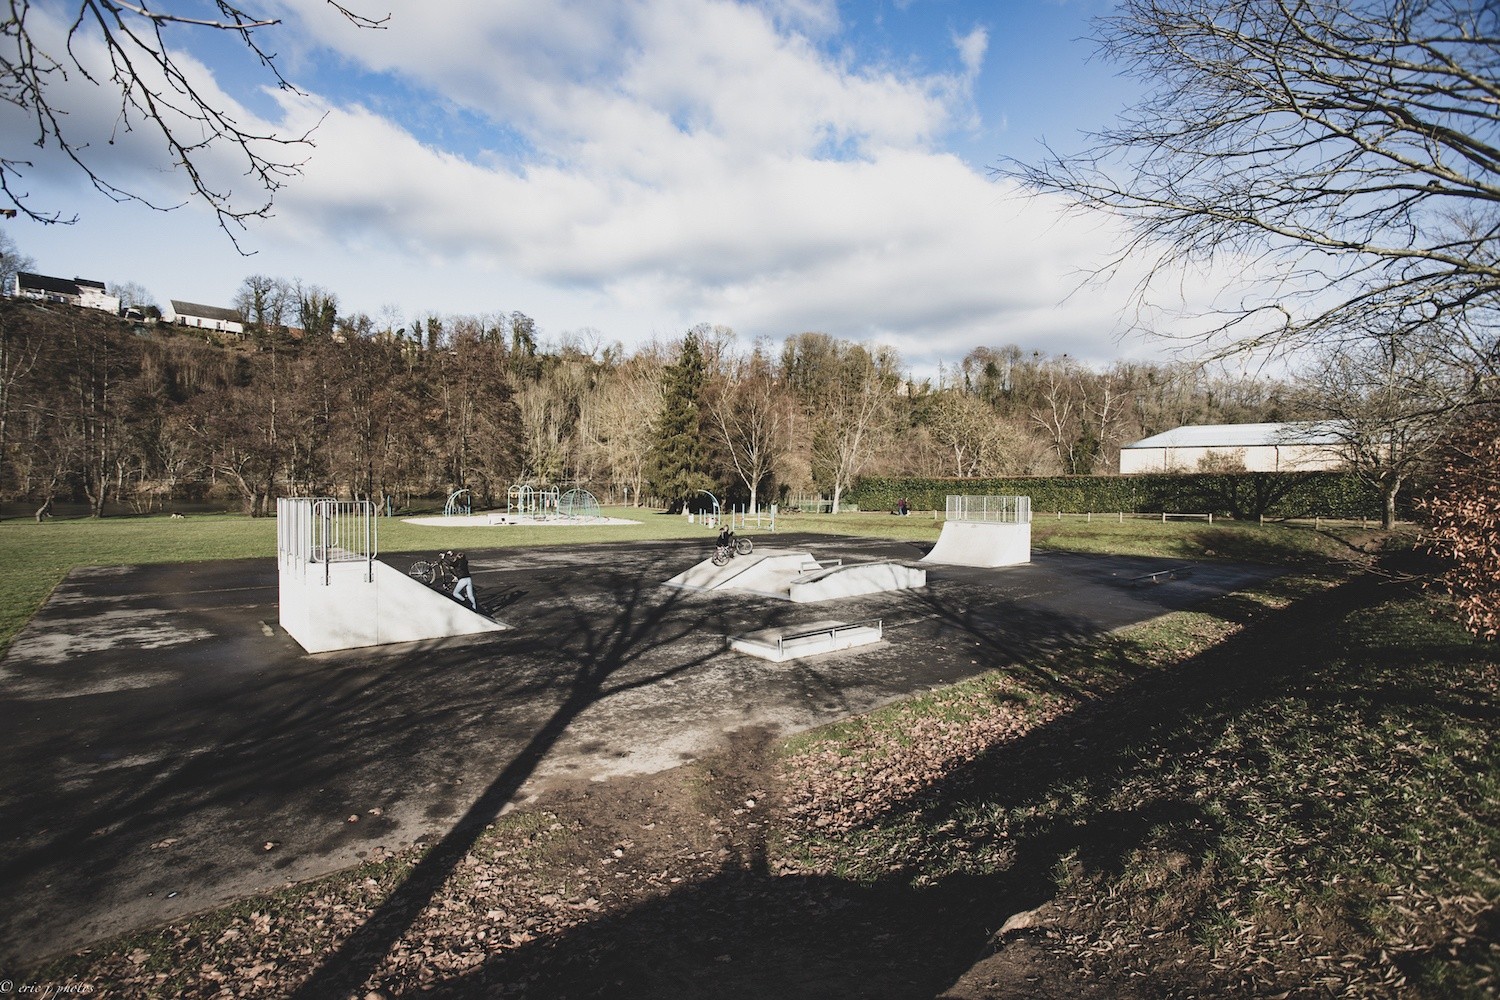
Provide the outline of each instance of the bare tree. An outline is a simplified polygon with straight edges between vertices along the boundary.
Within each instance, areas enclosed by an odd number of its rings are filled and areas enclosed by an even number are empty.
[[[275,333],[282,327],[290,306],[293,291],[284,279],[257,274],[244,278],[234,300],[235,308],[239,311],[247,328],[260,333]]]
[[[1299,386],[1299,402],[1324,420],[1315,426],[1316,433],[1334,436],[1348,468],[1380,489],[1383,501],[1383,526],[1388,529],[1396,524],[1398,496],[1405,485],[1431,462],[1443,438],[1455,422],[1471,389],[1469,378],[1446,363],[1444,351],[1430,334],[1422,337],[1391,333],[1367,336],[1357,343],[1346,342],[1339,350],[1324,351],[1320,364],[1305,373]]]
[[[815,401],[817,415],[814,420],[813,463],[815,477],[830,485],[832,496],[832,513],[840,513],[842,493],[854,485],[875,450],[876,442],[887,425],[898,379],[899,364],[894,355],[884,350],[872,354],[858,344],[840,343],[837,347],[834,376],[826,397]]]
[[[1093,134],[1081,155],[1049,155],[1038,165],[1007,163],[1001,169],[1037,191],[1062,193],[1083,207],[1117,213],[1133,227],[1114,264],[1142,256],[1163,268],[1216,262],[1278,277],[1218,314],[1213,337],[1222,351],[1288,347],[1351,334],[1368,315],[1384,316],[1383,328],[1405,333],[1429,327],[1452,330],[1460,316],[1492,318],[1500,303],[1500,7],[1491,0],[1123,0],[1114,14],[1099,20],[1102,54],[1151,88],[1115,127]],[[1479,342],[1473,361],[1493,365],[1493,338]]]
[[[1040,387],[1038,404],[1032,408],[1031,418],[1047,435],[1059,464],[1067,474],[1089,473],[1092,468],[1081,468],[1080,443],[1084,436],[1086,408],[1080,387],[1081,369],[1075,361],[1065,356],[1040,366]],[[1091,465],[1093,456],[1091,450],[1086,461]]]
[[[998,420],[994,410],[977,397],[955,389],[947,389],[936,394],[928,421],[928,428],[933,437],[948,450],[951,460],[948,473],[959,478],[980,475],[994,449]]]
[[[7,302],[5,309],[0,307],[0,492],[6,487],[5,466],[9,464],[9,429],[12,413],[26,396],[25,389],[43,355],[44,342],[42,338],[31,335],[18,320]]]
[[[30,271],[36,266],[33,258],[21,252],[13,237],[7,232],[0,230],[0,295],[10,295],[14,288],[16,274],[21,271]]]
[[[148,290],[138,283],[134,282],[111,282],[108,286],[109,293],[119,299],[121,309],[139,308],[137,309],[154,308],[157,304]]]
[[[603,378],[586,403],[593,416],[585,424],[594,434],[589,443],[600,451],[613,480],[630,491],[635,506],[641,506],[654,440],[653,422],[661,411],[663,396],[663,367],[661,359],[645,355],[638,355],[619,366]]]
[[[135,201],[163,211],[178,206],[157,204],[111,181],[88,142],[69,121],[66,101],[59,101],[57,89],[79,81],[119,95],[114,134],[143,130],[162,142],[172,163],[186,176],[192,197],[207,203],[232,241],[247,218],[268,215],[275,193],[301,169],[300,157],[312,147],[311,133],[283,136],[246,127],[236,109],[218,106],[212,82],[197,78],[196,63],[181,50],[190,32],[230,35],[277,88],[297,92],[262,39],[281,20],[260,15],[249,3],[214,0],[218,17],[202,18],[165,12],[122,0],[78,0],[63,11],[57,38],[52,33],[55,6],[34,5],[28,0],[10,0],[0,23],[0,99],[22,110],[30,124],[30,141],[39,148],[54,147],[102,193],[117,201]],[[13,133],[0,148],[0,190],[23,215],[42,223],[72,222],[59,212],[34,207],[19,182],[35,165],[6,148],[23,137]],[[247,197],[212,180],[206,161],[220,150],[228,150],[255,192]],[[367,17],[334,0],[324,0],[358,28],[382,28],[389,17]]]
[[[724,385],[711,404],[711,417],[722,438],[736,475],[749,491],[749,511],[757,511],[759,489],[786,450],[789,430],[789,402],[774,376],[771,363],[758,347],[749,358],[743,360],[729,382]]]

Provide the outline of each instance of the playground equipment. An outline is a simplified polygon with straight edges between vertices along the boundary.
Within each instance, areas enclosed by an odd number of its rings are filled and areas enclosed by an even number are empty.
[[[461,488],[451,493],[445,504],[444,517],[466,516],[472,513],[472,495],[467,488]]]
[[[277,547],[279,578],[279,620],[282,628],[310,653],[473,634],[509,628],[435,591],[377,559],[375,508],[370,501],[340,501],[329,498],[279,498],[277,504]]]
[[[507,515],[522,515],[533,518],[541,519],[558,514],[560,498],[557,487],[535,486],[528,484],[515,484],[510,487],[507,493]]]
[[[559,498],[557,505],[559,516],[572,519],[598,519],[603,517],[601,505],[589,490],[575,488],[568,491]]]
[[[980,567],[994,567],[1029,563],[1031,546],[1031,508],[1029,496],[949,495],[946,499],[946,518],[938,542],[922,561],[931,563]]]

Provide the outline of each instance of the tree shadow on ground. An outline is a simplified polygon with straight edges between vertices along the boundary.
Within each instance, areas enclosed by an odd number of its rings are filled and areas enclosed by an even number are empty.
[[[630,669],[653,653],[704,631],[723,632],[723,622],[673,614],[686,599],[684,591],[663,591],[633,575],[627,577],[605,572],[598,576],[615,599],[615,611],[607,620],[592,626],[576,621],[573,631],[551,633],[572,668],[564,686],[565,695],[518,753],[500,771],[461,816],[423,856],[370,917],[328,956],[292,996],[314,1000],[351,993],[373,972],[383,956],[433,900],[487,828],[510,803],[574,721],[588,709],[618,694],[659,683],[700,666],[721,651],[717,648],[687,659],[673,659],[667,667],[634,674]]]
[[[947,989],[986,952],[993,934],[1012,915],[1042,907],[1075,872],[1118,877],[1141,849],[1177,851],[1195,865],[1220,848],[1221,822],[1199,790],[1168,781],[1151,784],[1152,794],[1124,804],[1112,796],[1122,776],[1167,768],[1173,760],[1212,745],[1224,725],[1274,699],[1303,669],[1308,630],[1323,629],[1376,599],[1376,581],[1363,577],[1253,621],[1233,637],[1173,670],[1139,671],[1108,693],[1091,688],[1086,677],[1040,676],[1043,690],[1067,689],[1086,696],[1081,708],[983,755],[866,824],[909,823],[970,838],[986,834],[972,822],[976,812],[1024,818],[989,828],[994,863],[933,878],[896,862],[871,883],[830,876],[775,875],[760,852],[740,857],[720,873],[560,934],[493,954],[469,973],[424,984],[429,995],[449,998],[482,996],[667,998],[814,997],[929,998]],[[1111,997],[1151,995],[1164,985],[1119,982],[1103,987]],[[931,850],[942,853],[955,845],[935,842]]]
[[[577,620],[578,588],[561,595],[538,593],[530,629],[465,640],[354,651],[301,658],[264,676],[236,676],[196,689],[188,676],[171,693],[168,711],[151,689],[101,695],[89,706],[98,716],[76,732],[34,733],[27,740],[57,750],[25,771],[20,757],[6,766],[4,801],[29,822],[12,830],[0,870],[0,886],[22,898],[66,900],[68,911],[87,914],[119,905],[121,878],[134,878],[126,895],[243,869],[246,878],[305,877],[307,858],[357,850],[381,839],[438,843],[402,898],[389,905],[366,939],[400,926],[403,900],[415,900],[442,875],[427,876],[463,853],[461,845],[494,818],[582,709],[620,693],[696,669],[710,656],[699,642],[680,655],[658,655],[694,634],[727,628],[711,608],[683,614],[683,594],[645,584],[638,573],[604,569],[592,574],[592,587],[605,598],[586,626]],[[37,922],[17,907],[0,920],[0,942],[8,960],[22,960],[59,945],[38,935]],[[474,799],[471,759],[495,759],[507,746],[509,762]],[[399,827],[396,808],[408,799],[424,807]],[[447,826],[455,811],[462,817],[446,838],[428,834]]]

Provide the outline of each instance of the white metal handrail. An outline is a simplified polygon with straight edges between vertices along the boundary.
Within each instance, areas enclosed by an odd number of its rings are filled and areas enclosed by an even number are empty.
[[[945,519],[952,521],[1022,524],[1031,523],[1031,499],[1027,496],[993,495],[947,495]]]
[[[309,565],[322,565],[325,586],[330,582],[332,563],[361,562],[366,564],[366,581],[373,580],[373,563],[378,551],[375,505],[369,500],[345,501],[323,498],[277,498],[278,557],[283,564],[299,568],[304,574]]]

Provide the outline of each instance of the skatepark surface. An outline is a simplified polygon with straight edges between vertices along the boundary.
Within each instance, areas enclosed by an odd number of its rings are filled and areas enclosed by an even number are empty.
[[[481,608],[513,626],[507,632],[308,655],[278,625],[276,559],[88,568],[71,573],[0,661],[0,704],[9,737],[0,764],[0,810],[9,818],[0,887],[11,904],[0,917],[0,963],[41,957],[339,869],[415,843],[430,843],[478,807],[527,803],[560,779],[596,779],[674,767],[717,747],[726,734],[751,725],[789,733],[869,710],[896,698],[1050,653],[1124,625],[1180,609],[1274,575],[1267,567],[1195,562],[1188,575],[1147,586],[1138,577],[1183,561],[1041,553],[1029,564],[998,569],[930,566],[927,587],[852,597],[811,607],[744,593],[691,591],[661,585],[704,558],[712,544],[692,541],[609,543],[470,552]],[[884,642],[787,663],[773,663],[727,650],[728,636],[830,618],[884,621]],[[778,534],[774,542],[825,559],[915,561],[925,547],[893,540]],[[417,553],[381,557],[404,571]]]

